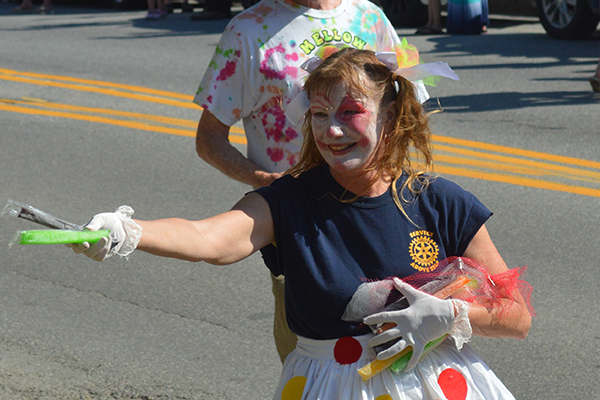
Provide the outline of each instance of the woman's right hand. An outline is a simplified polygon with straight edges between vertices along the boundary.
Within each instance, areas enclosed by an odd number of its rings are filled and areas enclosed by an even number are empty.
[[[110,236],[102,238],[95,243],[91,244],[87,242],[69,245],[76,254],[83,254],[96,261],[103,261],[115,254],[126,256],[133,252],[141,236],[141,227],[130,219],[134,211],[128,206],[122,206],[112,213],[108,212],[95,215],[83,228],[94,231],[103,229],[110,230]]]

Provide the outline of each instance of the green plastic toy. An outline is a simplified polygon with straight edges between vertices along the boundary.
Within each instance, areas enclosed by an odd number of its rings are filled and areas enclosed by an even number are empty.
[[[410,360],[412,356],[413,351],[411,349],[409,352],[400,358],[392,364],[389,368],[392,372],[398,373],[404,369]],[[441,337],[430,342],[425,345],[423,355],[427,354],[427,352],[438,346],[448,335],[445,335]]]
[[[89,231],[59,230],[29,230],[27,231],[18,231],[10,245],[14,244],[27,245],[65,244],[72,243],[81,243],[85,242],[94,243],[103,237],[109,236],[110,230]]]

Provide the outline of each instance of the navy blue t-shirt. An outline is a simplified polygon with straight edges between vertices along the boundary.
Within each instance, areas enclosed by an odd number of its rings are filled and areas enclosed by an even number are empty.
[[[392,200],[391,189],[379,197],[362,197],[350,202],[339,201],[356,197],[335,181],[326,165],[301,174],[298,178],[287,175],[268,186],[256,190],[269,204],[273,219],[276,243],[274,259],[265,258],[267,265],[275,275],[285,274],[285,303],[287,320],[291,330],[298,335],[314,339],[328,339],[365,334],[370,330],[363,325],[341,320],[344,310],[358,286],[368,280],[379,280],[393,276],[404,277],[420,271],[430,272],[435,270],[439,261],[451,256],[462,256],[473,237],[492,214],[475,196],[449,181],[439,177],[432,181],[427,189],[404,207],[408,220]],[[402,178],[397,185],[401,189]]]

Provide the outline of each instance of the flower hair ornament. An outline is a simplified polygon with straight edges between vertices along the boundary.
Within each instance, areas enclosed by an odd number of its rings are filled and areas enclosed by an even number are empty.
[[[387,66],[390,71],[414,83],[419,101],[423,103],[429,99],[429,95],[422,85],[415,84],[421,81],[426,84],[434,87],[442,76],[454,80],[459,80],[459,78],[449,66],[445,62],[420,63],[419,58],[418,51],[415,46],[409,45],[404,37],[402,42],[396,52],[391,51],[387,52],[375,52],[376,58]],[[301,126],[302,122],[310,104],[306,91],[302,89],[288,104],[285,108],[285,116],[294,126]],[[341,49],[334,46],[324,46],[320,52],[303,63],[300,68],[309,73],[313,71],[330,55]],[[397,92],[399,89],[396,82],[394,82]]]

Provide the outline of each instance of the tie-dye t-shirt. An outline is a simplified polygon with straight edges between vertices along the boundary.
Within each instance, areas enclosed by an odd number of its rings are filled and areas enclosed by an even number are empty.
[[[271,172],[283,172],[297,162],[302,142],[300,127],[295,127],[286,120],[283,108],[300,90],[305,72],[299,68],[301,64],[316,53],[320,47],[327,45],[344,45],[377,51],[392,51],[401,43],[393,27],[380,8],[367,0],[342,0],[340,5],[333,10],[317,10],[301,6],[289,0],[264,0],[235,17],[226,28],[196,94],[194,102],[211,112],[219,121],[230,127],[242,118],[247,139],[247,157],[265,170]]]

